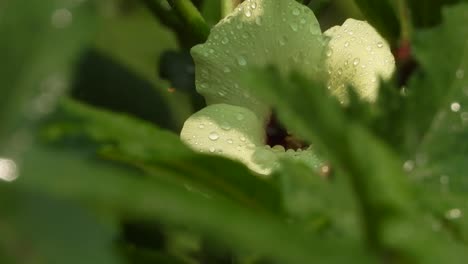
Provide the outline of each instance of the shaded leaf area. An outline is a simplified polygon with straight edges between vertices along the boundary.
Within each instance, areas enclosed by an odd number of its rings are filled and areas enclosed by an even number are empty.
[[[392,45],[396,44],[396,42],[400,36],[400,23],[396,14],[393,6],[390,0],[372,1],[374,0],[355,0],[356,4],[368,22],[374,26],[385,39]]]
[[[2,183],[0,187],[0,201],[2,208],[0,224],[0,254],[0,261],[5,264],[22,263],[54,264],[65,263],[93,263],[114,264],[121,263],[114,249],[115,230],[110,226],[99,222],[95,216],[79,207],[75,203],[54,199],[46,195],[39,194],[34,190],[26,192]]]
[[[423,210],[414,200],[414,189],[403,172],[400,159],[387,144],[383,142],[361,125],[359,121],[347,118],[345,113],[335,98],[331,98],[322,84],[312,82],[297,74],[293,74],[288,78],[281,77],[276,70],[270,68],[266,70],[254,70],[246,77],[247,81],[256,83],[258,92],[274,105],[282,122],[298,135],[315,144],[327,153],[332,165],[346,175],[354,192],[354,199],[359,203],[361,224],[363,225],[365,237],[377,254],[392,261],[409,261],[409,263],[436,263],[450,259],[455,263],[463,263],[466,249],[463,245],[454,243],[446,232],[436,233],[432,231],[430,223],[424,216]],[[427,247],[438,249],[427,255]]]
[[[298,226],[302,226],[305,233],[318,234],[325,237],[332,237],[355,242],[352,242],[358,244],[363,242],[362,231],[357,212],[358,206],[353,198],[353,194],[351,189],[342,175],[333,175],[333,178],[324,179],[302,163],[288,159],[283,159],[279,168],[274,174],[274,179],[281,188],[282,197],[281,201],[289,217],[288,220]]]
[[[177,130],[178,126],[173,119],[172,114],[165,98],[157,91],[153,88],[152,83],[142,79],[138,76],[100,52],[90,48],[81,58],[77,68],[71,94],[74,98],[87,103],[113,111],[130,114],[158,125],[160,127],[168,129]]]
[[[196,154],[187,148],[176,135],[159,129],[143,121],[126,116],[90,107],[67,99],[61,106],[62,111],[45,131],[46,138],[53,141],[81,145],[83,141],[97,143],[96,150],[104,158],[124,163],[141,169],[153,177],[160,177],[159,172],[169,171],[177,172],[177,177],[168,179],[195,190],[199,188],[219,196],[229,197],[250,207],[265,211],[276,212],[280,210],[278,206],[279,193],[275,186],[266,181],[255,176],[245,167],[232,161],[213,156],[205,156]]]
[[[468,179],[466,174],[468,155],[468,145],[466,139],[468,135],[468,113],[466,109],[468,101],[468,30],[465,26],[468,22],[468,4],[460,4],[444,10],[443,23],[439,26],[429,30],[421,32],[415,36],[414,50],[421,68],[417,75],[413,78],[409,86],[410,92],[406,108],[407,127],[410,136],[407,147],[412,148],[412,154],[405,163],[408,170],[426,199],[422,201],[429,210],[433,212],[440,226],[447,226],[456,236],[460,240],[466,242],[468,238],[468,222],[465,216],[467,208],[465,196],[468,191]],[[444,53],[440,50],[443,45]]]
[[[453,4],[461,2],[467,2],[464,0],[438,0],[426,1],[423,3],[417,0],[408,0],[408,6],[410,10],[411,14],[411,18],[415,26],[421,28],[434,26],[440,23],[442,19],[442,15],[441,11],[443,7],[446,7]]]
[[[198,192],[185,188],[164,179],[177,177],[178,171],[159,171],[160,177],[154,178],[142,177],[137,171],[124,169],[97,161],[89,155],[79,156],[76,151],[68,151],[46,148],[37,145],[32,147],[25,157],[25,164],[22,168],[22,178],[16,183],[18,188],[25,191],[35,190],[50,194],[61,199],[77,201],[91,205],[96,208],[105,208],[107,212],[113,212],[119,215],[130,215],[144,219],[156,219],[173,224],[190,225],[193,230],[198,230],[221,241],[238,250],[255,251],[257,255],[270,257],[284,263],[312,263],[316,262],[343,263],[351,254],[362,263],[367,263],[367,258],[363,256],[363,249],[356,244],[337,239],[325,239],[304,234],[298,226],[285,223],[282,219],[245,206],[232,200],[221,197],[208,197]],[[341,254],[335,254],[338,249]]]
[[[440,26],[432,30],[422,31],[414,37],[414,51],[416,59],[420,65],[420,69],[410,81],[408,88],[409,92],[407,103],[405,106],[405,111],[407,122],[405,129],[407,134],[406,145],[410,153],[414,149],[418,147],[427,135],[431,133],[431,130],[437,129],[437,121],[444,112],[452,110],[452,104],[465,98],[461,92],[466,85],[465,72],[468,73],[468,55],[466,54],[468,47],[468,29],[464,26],[467,22],[466,13],[468,9],[467,4],[462,4],[454,8],[445,10],[444,23]],[[457,94],[461,98],[454,99]],[[441,47],[444,47],[444,52],[441,52]]]
[[[89,38],[94,16],[91,3],[77,5],[67,1],[43,1],[9,0],[2,3],[0,23],[0,33],[3,37],[0,43],[0,52],[3,62],[0,71],[1,80],[0,87],[2,95],[0,99],[0,119],[2,123],[0,130],[0,137],[11,134],[12,127],[20,126],[24,120],[18,122],[18,118],[34,119],[49,110],[55,96],[66,88],[69,69],[69,63],[73,60]],[[25,102],[32,98],[36,99],[25,106]]]

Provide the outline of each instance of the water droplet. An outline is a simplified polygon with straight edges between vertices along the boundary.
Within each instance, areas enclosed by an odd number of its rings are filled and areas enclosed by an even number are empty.
[[[231,69],[230,68],[226,66],[226,67],[223,68],[223,72],[226,73],[230,73],[231,71]]]
[[[331,57],[333,53],[333,50],[330,48],[329,48],[326,53],[327,58],[328,57]]]
[[[217,150],[213,147],[210,147],[209,150],[212,154],[213,153]]]
[[[241,66],[245,66],[247,65],[247,61],[246,60],[243,56],[239,56],[238,58],[237,56],[237,63]]]
[[[461,108],[461,105],[457,102],[453,102],[452,104],[451,102],[450,108],[452,112],[459,112]]]
[[[203,83],[199,86],[203,89],[207,89],[208,87],[209,86],[205,83]]]
[[[275,145],[272,149],[273,151],[278,152],[284,152],[285,150],[285,148],[281,145]]]
[[[225,92],[221,91],[219,91],[218,94],[219,96],[223,97],[227,94]]]
[[[296,16],[300,15],[300,10],[298,8],[294,8],[292,12],[292,14]]]
[[[252,13],[251,13],[250,9],[247,8],[244,13],[246,17],[251,17]]]
[[[461,119],[465,122],[468,122],[468,112],[462,112],[460,115]]]
[[[306,22],[307,21],[303,18],[301,18],[300,21],[301,24],[305,24]]]
[[[298,28],[297,24],[293,23],[291,24],[290,25],[291,29],[296,32],[297,30],[298,32]]]
[[[382,48],[384,46],[383,42],[379,41],[378,43],[377,41],[377,46],[378,48]]]
[[[411,160],[406,160],[408,161],[405,161],[403,165],[403,169],[407,172],[409,172],[413,171],[413,170],[415,166],[415,162]]]
[[[256,2],[252,2],[251,4],[251,8],[254,9],[256,9],[257,5]]]
[[[227,123],[222,123],[220,127],[224,130],[230,130],[231,128],[231,126]]]
[[[18,168],[16,164],[13,160],[4,158],[0,158],[0,181],[2,180],[7,182],[11,182],[17,179],[18,177]]]
[[[197,127],[200,129],[204,129],[206,127],[202,124],[201,124]]]
[[[342,70],[340,67],[337,71],[338,75],[342,75]]]
[[[460,218],[462,215],[462,213],[460,209],[458,208],[454,208],[449,210],[448,210],[445,215],[447,219],[453,220],[456,219]]]
[[[215,141],[219,139],[219,134],[215,132],[211,132],[208,137],[210,140]]]
[[[228,139],[227,141],[230,145],[231,143],[232,145],[233,141],[232,139]]]
[[[226,37],[224,37],[221,42],[223,43],[221,44],[225,44],[229,43],[229,39]]]
[[[240,113],[236,115],[236,119],[239,121],[245,120],[243,119],[245,118],[243,114]]]
[[[240,141],[245,142],[246,140],[247,139],[243,136],[241,136],[240,139]]]
[[[449,176],[445,175],[441,175],[439,180],[442,185],[448,185],[449,183]]]
[[[350,43],[347,41],[346,41],[344,45],[346,47],[348,47]]]
[[[281,46],[285,46],[286,45],[287,39],[285,36],[282,36],[279,40],[280,47]]]
[[[72,23],[73,17],[72,13],[67,9],[63,8],[62,8],[54,11],[51,18],[51,24],[56,28],[64,28],[68,26]]]
[[[355,58],[353,61],[353,65],[355,66],[359,65],[360,61],[360,59],[359,58]]]
[[[456,77],[459,79],[463,79],[465,74],[464,70],[462,69],[458,69],[456,72]]]

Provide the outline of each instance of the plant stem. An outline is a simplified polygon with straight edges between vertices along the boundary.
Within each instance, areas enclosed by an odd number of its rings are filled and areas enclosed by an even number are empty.
[[[188,27],[190,28],[192,32],[199,42],[204,42],[207,38],[211,29],[205,21],[203,17],[194,5],[190,0],[169,0],[168,2],[174,10]]]
[[[400,29],[401,27],[400,39],[401,43],[405,43],[410,41],[411,37],[411,23],[407,5],[406,0],[396,0],[397,11],[400,19]]]
[[[182,26],[180,22],[178,20],[176,16],[172,13],[170,9],[163,5],[161,1],[159,0],[141,0],[141,1],[160,22],[162,24],[168,27],[176,29],[181,27]]]

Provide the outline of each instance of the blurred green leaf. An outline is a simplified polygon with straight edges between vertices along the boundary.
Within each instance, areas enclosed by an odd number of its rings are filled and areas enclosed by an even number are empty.
[[[253,250],[257,253],[282,260],[286,263],[344,263],[351,255],[361,263],[368,263],[362,248],[358,245],[339,240],[331,239],[324,240],[305,235],[296,226],[286,224],[282,219],[243,206],[230,200],[219,197],[215,199],[203,196],[161,179],[178,176],[173,172],[160,172],[164,177],[149,180],[132,171],[102,163],[64,151],[35,146],[25,158],[22,177],[16,184],[25,190],[36,190],[50,194],[59,198],[88,202],[94,206],[111,210],[119,214],[131,215],[151,219],[156,218],[173,223],[186,224],[215,237],[238,249]]]
[[[283,123],[294,132],[327,151],[333,166],[347,175],[354,191],[355,197],[361,208],[361,219],[368,241],[378,254],[391,252],[395,260],[404,259],[414,263],[437,263],[449,256],[453,257],[455,263],[459,263],[464,257],[464,247],[451,243],[432,233],[428,224],[421,220],[420,209],[414,201],[413,194],[409,182],[403,172],[399,158],[391,151],[389,147],[356,122],[346,118],[344,112],[334,98],[327,94],[326,88],[319,84],[310,81],[297,74],[293,74],[288,78],[283,78],[273,69],[266,70],[254,70],[248,75],[247,80],[254,81],[259,92],[277,108],[279,116]],[[440,248],[428,258],[426,247],[428,243]]]
[[[238,200],[246,205],[260,209],[278,212],[279,200],[278,192],[271,183],[254,175],[245,167],[232,161],[213,156],[205,156],[197,154],[188,149],[174,134],[159,129],[143,121],[106,111],[98,110],[70,100],[62,104],[62,109],[68,117],[57,121],[47,129],[47,135],[50,139],[63,137],[67,135],[84,136],[103,145],[97,150],[106,158],[126,163],[141,169],[153,175],[157,176],[160,171],[170,171],[179,173],[176,179],[180,182],[189,186],[195,185],[201,188],[209,188],[209,191]]]
[[[410,10],[413,23],[416,27],[429,27],[434,26],[441,22],[442,17],[442,13],[441,11],[443,7],[454,4],[458,2],[462,2],[465,0],[438,0],[424,1],[424,2],[416,0],[408,0],[407,2]]]
[[[70,69],[71,64],[80,50],[86,45],[93,29],[94,15],[93,4],[62,0],[55,1],[49,0],[8,0],[2,2],[0,13],[0,35],[4,36],[0,42],[0,52],[3,63],[0,67],[0,91],[2,95],[0,99],[0,138],[11,134],[14,128],[23,124],[26,120],[31,121],[53,109],[54,99],[67,88]]]
[[[468,113],[465,109],[468,103],[468,28],[464,25],[468,23],[468,4],[461,4],[444,10],[444,17],[442,25],[430,30],[424,31],[416,35],[414,49],[421,68],[410,84],[410,96],[407,103],[407,127],[410,138],[408,146],[414,149],[407,162],[409,171],[418,184],[423,183],[424,188],[419,188],[426,198],[422,200],[438,219],[446,221],[449,228],[457,228],[456,235],[465,242],[468,238],[468,221],[462,216],[468,209],[464,197],[468,190],[468,179],[465,172],[467,168],[468,152]],[[439,52],[443,45],[445,52]]]
[[[19,191],[13,186],[0,183],[0,201],[2,208],[0,224],[0,251],[4,251],[6,256],[10,258],[11,262],[0,259],[4,263],[25,263],[56,264],[65,263],[76,264],[85,262],[108,264],[121,263],[114,252],[113,241],[115,237],[114,230],[98,222],[94,216],[73,203],[52,199],[47,196],[35,194],[35,189],[31,192]]]

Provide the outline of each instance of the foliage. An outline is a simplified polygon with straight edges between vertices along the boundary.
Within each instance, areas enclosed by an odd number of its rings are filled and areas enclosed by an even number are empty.
[[[323,34],[317,22],[343,24],[334,16],[343,10],[341,1],[309,1],[275,0],[263,5],[264,0],[247,0],[234,10],[241,1],[223,0],[218,1],[112,0],[98,2],[70,0],[7,0],[0,3],[0,52],[3,62],[0,68],[0,185],[0,263],[238,263],[466,263],[468,235],[467,207],[468,110],[468,4],[461,0],[435,1],[422,4],[417,1],[355,1],[363,16],[387,41],[395,56],[396,70],[392,77],[380,80],[377,100],[364,100],[352,81],[346,82],[346,101],[331,95],[327,79],[341,74],[334,67],[331,74],[325,63],[330,34]],[[258,133],[256,143],[275,164],[268,175],[260,176],[238,160],[196,151],[181,141],[178,135],[186,119],[203,115],[204,103],[195,88],[204,96],[209,107],[221,110],[220,120],[231,115],[219,103],[228,104],[253,114],[254,126],[243,120],[241,134]],[[277,155],[278,148],[265,147],[276,133],[288,138],[279,150],[291,155]],[[298,158],[301,151],[313,155],[314,160]],[[303,151],[311,142],[313,147]]]

